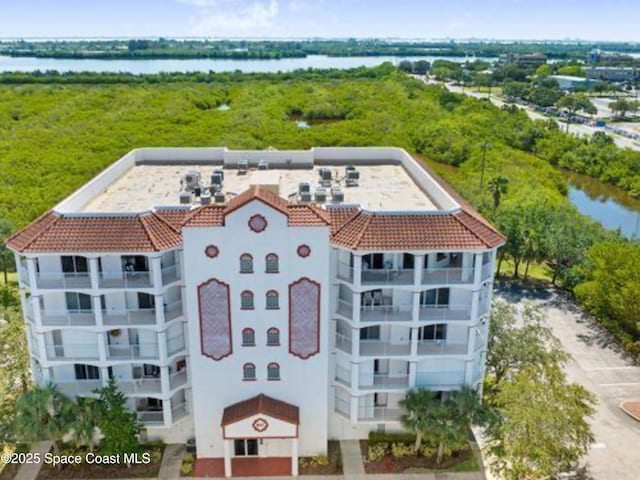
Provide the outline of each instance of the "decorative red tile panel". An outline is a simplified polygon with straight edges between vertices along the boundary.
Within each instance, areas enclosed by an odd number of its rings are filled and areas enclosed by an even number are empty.
[[[267,430],[269,426],[269,424],[267,420],[263,418],[260,417],[255,420],[252,424],[253,429],[261,433]]]
[[[267,221],[265,217],[261,215],[257,214],[252,216],[249,220],[248,224],[251,230],[256,233],[261,233],[266,229],[267,225]]]
[[[219,250],[217,246],[213,245],[210,245],[205,248],[205,253],[207,257],[211,258],[215,258],[219,255]]]
[[[218,361],[232,354],[232,338],[229,287],[227,284],[216,279],[211,279],[198,286],[198,295],[200,322],[201,350],[203,355]]]
[[[289,285],[289,349],[290,353],[303,359],[307,359],[319,352],[320,322],[320,308],[321,288],[320,284],[307,278],[302,278]]]
[[[309,246],[304,244],[297,247],[297,253],[300,257],[304,258],[308,257],[311,253],[311,250]]]

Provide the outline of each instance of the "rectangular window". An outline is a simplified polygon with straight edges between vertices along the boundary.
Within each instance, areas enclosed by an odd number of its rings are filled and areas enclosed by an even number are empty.
[[[155,306],[155,297],[150,294],[138,292],[137,294],[138,302],[138,309],[153,309]]]
[[[270,346],[277,346],[280,344],[279,337],[279,332],[275,330],[269,330],[267,334],[267,345]]]
[[[92,310],[92,300],[91,296],[87,294],[83,294],[75,292],[65,292],[66,302],[68,311],[88,311]]]
[[[413,269],[414,267],[414,255],[405,253],[404,255],[403,253],[403,269]]]
[[[254,299],[253,295],[242,295],[241,298],[241,309],[253,309],[254,307]]]
[[[61,256],[61,261],[62,271],[65,273],[84,273],[88,272],[88,263],[86,257],[78,256]]]
[[[373,326],[360,329],[360,340],[380,340],[380,325],[376,326]]]
[[[266,297],[266,308],[269,309],[278,309],[279,307],[279,299],[277,294],[268,294]]]
[[[419,328],[419,333],[418,340],[425,341],[446,340],[446,324],[437,324],[423,327]]]
[[[448,254],[439,252],[437,254],[436,261],[439,262],[440,262],[446,259]]]
[[[234,442],[234,452],[235,456],[258,456],[258,439],[235,439]]]
[[[421,305],[430,306],[449,306],[450,288],[441,288],[439,289],[432,289],[427,291],[421,292],[420,299]]]
[[[75,378],[78,380],[96,380],[100,379],[100,372],[98,367],[90,365],[80,364],[74,364],[75,374]]]

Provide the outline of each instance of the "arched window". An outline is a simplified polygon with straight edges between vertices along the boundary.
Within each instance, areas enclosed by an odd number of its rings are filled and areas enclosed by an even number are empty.
[[[254,364],[252,363],[247,363],[243,365],[243,380],[247,381],[251,381],[256,380],[256,369]]]
[[[280,334],[278,329],[274,327],[268,329],[267,334],[267,346],[279,346],[280,344]]]
[[[275,381],[280,380],[280,367],[278,363],[273,362],[268,364],[267,371],[267,379],[271,381]]]
[[[240,273],[253,273],[253,258],[250,254],[246,253],[240,256]]]
[[[278,292],[274,290],[271,290],[266,293],[266,309],[279,309],[279,296]]]
[[[241,309],[243,310],[247,310],[254,309],[254,296],[252,292],[250,291],[243,291],[241,294]]]
[[[253,329],[249,328],[245,328],[242,332],[242,345],[245,346],[255,346],[255,333]]]
[[[277,255],[273,253],[269,253],[271,254],[266,255],[265,261],[266,265],[265,269],[266,273],[278,273],[279,271],[279,260]]]

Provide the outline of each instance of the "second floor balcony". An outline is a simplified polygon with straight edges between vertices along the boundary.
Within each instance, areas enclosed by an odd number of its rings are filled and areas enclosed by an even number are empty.
[[[43,326],[93,326],[96,324],[94,312],[92,309],[62,310],[50,310],[48,309],[41,312],[41,320]]]
[[[157,343],[136,343],[132,344],[126,343],[120,344],[109,344],[107,350],[107,358],[111,360],[159,360],[159,348]]]
[[[59,289],[63,290],[68,289],[91,289],[91,280],[89,272],[53,272],[41,271],[36,273],[36,281],[38,289]]]

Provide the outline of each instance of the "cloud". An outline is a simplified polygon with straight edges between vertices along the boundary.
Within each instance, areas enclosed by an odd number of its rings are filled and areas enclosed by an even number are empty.
[[[236,32],[243,33],[253,29],[264,29],[272,26],[279,13],[279,0],[254,0],[247,2],[240,0],[177,0],[182,3],[192,5],[197,9],[195,14],[190,19],[191,30],[194,35],[211,36]]]

